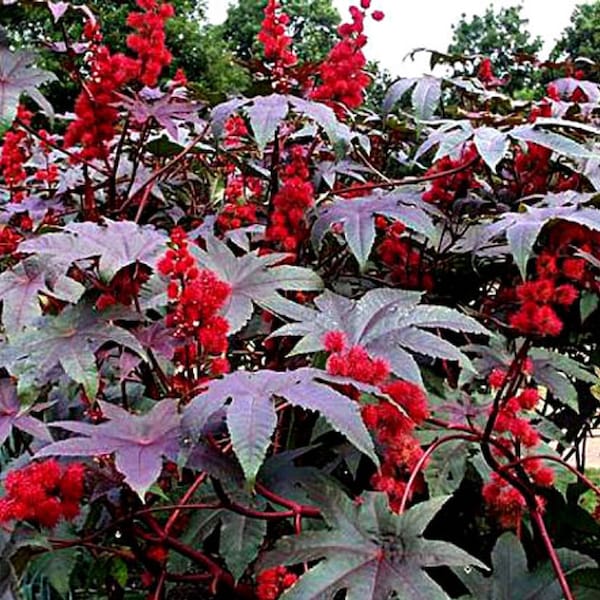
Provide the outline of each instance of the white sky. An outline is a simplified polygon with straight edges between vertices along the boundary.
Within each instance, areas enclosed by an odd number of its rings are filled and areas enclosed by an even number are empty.
[[[462,13],[469,15],[482,14],[491,3],[496,7],[516,5],[517,0],[374,0],[371,7],[385,11],[386,17],[380,24],[368,19],[367,30],[369,42],[365,52],[368,58],[377,60],[395,75],[414,76],[428,71],[428,55],[424,53],[418,54],[414,63],[409,59],[403,62],[403,58],[414,48],[423,47],[445,51],[451,39],[451,25],[458,21]],[[545,42],[545,52],[549,52],[562,31],[569,23],[571,14],[577,4],[588,3],[592,0],[523,0],[523,16],[529,19],[529,29],[533,35],[540,35]],[[225,17],[229,0],[208,0],[208,17],[214,23],[220,23]],[[359,4],[359,0],[332,0],[344,19],[348,12],[348,7],[353,4]]]

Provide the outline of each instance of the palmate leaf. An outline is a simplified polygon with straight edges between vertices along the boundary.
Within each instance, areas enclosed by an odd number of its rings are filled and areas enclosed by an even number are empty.
[[[30,257],[17,264],[12,270],[7,270],[0,274],[0,298],[3,304],[2,315],[2,323],[8,336],[11,337],[42,315],[40,303],[40,293],[55,297],[70,302],[77,302],[85,290],[81,284],[74,280],[65,276],[52,266],[36,257]]]
[[[315,299],[316,310],[298,304],[294,312],[290,311],[283,314],[298,322],[285,325],[271,335],[276,336],[302,336],[291,354],[310,353],[324,349],[323,334],[333,330],[341,330],[346,334],[349,344],[363,346],[371,355],[386,359],[394,373],[402,378],[422,385],[420,370],[411,353],[437,358],[459,361],[463,366],[471,367],[468,358],[455,346],[437,335],[430,333],[427,329],[439,329],[487,335],[487,330],[475,320],[449,307],[419,304],[422,293],[388,288],[379,288],[368,292],[358,300],[352,300],[340,295],[327,291]]]
[[[452,569],[470,591],[472,596],[464,597],[476,600],[530,600],[562,600],[563,592],[550,564],[547,563],[530,572],[527,566],[527,558],[519,540],[513,533],[504,533],[497,541],[492,553],[493,574],[487,578],[475,570]],[[558,553],[564,573],[568,576],[581,569],[596,566],[595,561],[589,557],[570,550],[560,549]]]
[[[473,139],[476,149],[480,156],[493,172],[494,172],[508,150],[510,142],[506,134],[501,132],[494,128],[490,127],[481,127],[474,130]]]
[[[138,94],[133,99],[123,95],[119,95],[121,103],[129,112],[132,119],[139,124],[143,124],[150,120],[154,120],[158,125],[166,131],[172,140],[179,141],[179,125],[186,123],[199,123],[198,113],[201,107],[196,103],[187,101],[181,98],[174,97],[170,94],[166,94],[153,101]]]
[[[294,565],[317,560],[322,561],[312,568],[281,596],[281,600],[334,600],[340,592],[345,591],[345,600],[389,600],[394,597],[404,600],[445,600],[450,597],[424,572],[423,567],[476,565],[485,568],[483,564],[459,548],[446,542],[429,540],[423,537],[424,530],[449,497],[440,497],[419,504],[399,516],[390,512],[386,495],[381,493],[364,493],[359,504],[352,502],[341,490],[324,485],[312,485],[308,491],[312,500],[321,510],[330,529],[319,531],[310,531],[280,539],[272,550],[259,559],[258,570],[281,565]]]
[[[318,216],[312,228],[312,242],[317,249],[321,244],[324,236],[333,224],[342,223],[344,227],[344,236],[361,269],[365,267],[375,240],[375,216],[381,215],[401,221],[409,228],[431,240],[435,240],[437,234],[435,226],[430,216],[432,208],[422,201],[420,192],[399,190],[389,193],[374,193],[369,196],[351,199],[338,198],[318,211]]]
[[[12,338],[10,344],[5,344],[0,350],[0,362],[12,373],[19,376],[21,385],[23,381],[43,383],[52,378],[52,371],[58,364],[70,378],[83,385],[88,396],[94,398],[98,388],[98,374],[95,353],[101,346],[107,343],[121,345],[145,358],[145,354],[139,341],[128,331],[104,319],[90,307],[83,304],[65,308],[58,316],[44,316]]]
[[[442,80],[435,77],[427,76],[420,78],[410,78],[402,79],[394,83],[389,89],[383,102],[383,111],[385,114],[389,113],[395,104],[412,88],[411,102],[413,111],[418,121],[427,120],[432,118],[440,102],[442,89]]]
[[[211,115],[212,133],[218,138],[223,136],[226,120],[239,110],[244,109],[249,118],[251,128],[259,149],[264,150],[267,144],[272,141],[278,128],[288,115],[290,109],[311,119],[321,127],[334,145],[347,144],[352,136],[350,129],[339,121],[331,108],[321,103],[302,99],[291,95],[273,94],[267,96],[259,96],[252,98],[234,98],[213,108]]]
[[[206,391],[195,397],[185,410],[183,416],[183,427],[196,438],[213,414],[225,407],[225,416],[234,451],[248,480],[252,485],[264,459],[277,423],[274,397],[283,398],[293,405],[308,410],[320,412],[336,430],[345,435],[350,442],[376,462],[376,456],[371,438],[362,421],[358,404],[327,385],[328,380],[339,383],[340,379],[331,377],[323,371],[310,368],[303,368],[282,373],[263,369],[255,372],[238,371],[210,383]]]
[[[280,124],[286,117],[289,111],[289,104],[286,97],[277,94],[273,94],[269,96],[259,96],[253,99],[252,104],[246,107],[246,109],[258,148],[262,151],[266,146],[273,139]]]
[[[33,417],[29,414],[36,407],[23,407],[19,401],[15,384],[10,380],[5,378],[0,380],[0,445],[5,442],[14,427],[26,432],[38,439],[51,442],[52,438],[47,427],[44,423]],[[38,411],[42,408],[38,406]]]
[[[176,400],[166,399],[156,403],[150,412],[143,415],[134,415],[116,405],[101,401],[99,403],[103,414],[109,421],[97,425],[93,425],[78,421],[56,421],[48,425],[83,435],[52,443],[37,452],[36,457],[55,456],[91,456],[115,453],[115,468],[125,476],[125,482],[143,499],[146,492],[158,478],[162,469],[163,457],[176,461],[180,448],[181,427]]]
[[[563,220],[579,224],[595,231],[600,231],[600,211],[595,208],[582,206],[593,198],[594,194],[579,193],[574,191],[555,194],[549,194],[540,201],[532,206],[522,205],[523,212],[513,212],[502,214],[497,221],[482,228],[478,243],[479,247],[486,245],[492,240],[499,237],[505,236],[511,252],[523,278],[527,276],[527,266],[535,243],[545,225],[554,220]]]
[[[37,87],[48,81],[56,80],[56,76],[52,73],[33,66],[37,55],[27,51],[21,51],[13,52],[4,47],[0,47],[0,134],[11,125],[15,116],[20,97],[24,93],[28,94],[50,117],[53,113],[52,107],[39,91]]]
[[[322,289],[323,285],[319,276],[308,268],[277,264],[287,258],[286,254],[277,253],[261,256],[256,252],[248,253],[238,257],[232,251],[227,244],[208,234],[205,238],[206,244],[206,252],[193,245],[192,250],[200,266],[211,270],[231,286],[231,295],[223,313],[230,325],[230,331],[234,333],[242,329],[252,316],[254,304],[272,312],[276,308],[289,302],[280,295],[278,291],[313,291]]]
[[[34,253],[42,257],[47,257],[67,267],[73,262],[84,259],[99,257],[99,271],[105,277],[110,278],[123,267],[138,262],[154,268],[157,258],[166,248],[166,236],[151,226],[139,226],[133,222],[127,221],[116,222],[105,219],[106,225],[102,226],[91,222],[75,223],[68,224],[59,232],[45,234],[23,242],[19,246],[19,252]]]

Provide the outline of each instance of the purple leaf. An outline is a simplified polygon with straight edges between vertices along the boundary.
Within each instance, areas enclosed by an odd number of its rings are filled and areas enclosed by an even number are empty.
[[[37,88],[45,82],[56,80],[54,73],[33,67],[36,58],[35,54],[25,51],[13,52],[4,47],[0,47],[0,128],[6,128],[10,126],[15,116],[20,97],[23,93],[27,93],[49,116],[53,115],[52,107],[42,95]]]
[[[278,291],[310,291],[322,289],[322,281],[311,269],[285,265],[277,266],[288,255],[277,253],[261,256],[256,251],[237,257],[225,243],[207,234],[206,239],[206,252],[194,246],[192,250],[200,265],[216,273],[221,279],[229,284],[232,290],[228,304],[224,309],[224,315],[230,324],[232,334],[242,329],[252,316],[254,304],[271,311],[285,301]]]
[[[152,119],[161,127],[166,130],[172,140],[178,141],[179,136],[178,131],[178,125],[185,123],[200,123],[198,115],[201,106],[196,103],[186,101],[176,98],[168,94],[166,94],[154,102],[148,101],[138,95],[133,99],[123,95],[120,96],[122,105],[128,110],[132,119],[139,124],[143,124]]]
[[[334,111],[328,106],[322,103],[303,99],[293,96],[288,96],[288,99],[295,112],[300,113],[310,118],[318,124],[324,131],[332,144],[337,145],[341,144],[344,145],[349,144],[353,136],[352,132],[348,126],[338,120]]]
[[[279,94],[274,94],[267,96],[259,96],[253,99],[252,104],[246,107],[246,109],[258,148],[263,151],[269,141],[273,140],[276,132],[280,124],[288,114],[289,106],[287,97]]]
[[[375,239],[375,215],[381,215],[399,220],[409,228],[433,240],[436,236],[436,229],[428,213],[432,209],[421,200],[419,193],[402,191],[396,191],[388,194],[376,193],[366,197],[350,199],[338,199],[320,211],[312,229],[312,241],[314,246],[318,248],[321,244],[323,238],[334,223],[342,223],[344,227],[344,236],[352,253],[355,257],[361,269],[365,267]]]
[[[106,226],[101,226],[91,222],[72,223],[64,227],[62,231],[54,233],[48,233],[23,242],[19,246],[19,251],[33,253],[54,259],[58,263],[68,266],[75,261],[99,256],[99,269],[104,276],[111,277],[122,268],[136,262],[154,267],[157,258],[165,249],[166,236],[151,226],[141,226],[129,221],[121,221],[117,222],[106,219]]]
[[[55,23],[57,23],[64,15],[67,11],[71,3],[61,1],[55,2],[49,1],[47,4]]]
[[[383,102],[382,109],[384,114],[388,114],[396,103],[400,100],[411,87],[413,87],[418,80],[417,78],[404,78],[406,79],[401,79],[392,85],[387,92]]]
[[[9,371],[18,375],[25,380],[42,384],[52,377],[53,369],[59,364],[71,379],[83,385],[89,397],[95,397],[98,386],[98,374],[95,353],[103,344],[114,344],[123,346],[145,358],[145,354],[138,340],[128,331],[105,320],[89,307],[79,305],[65,308],[58,316],[45,316],[37,320],[35,327],[31,326],[13,337],[10,344],[6,344],[0,350],[0,359]]]
[[[31,410],[35,410],[35,408],[23,408],[18,399],[16,387],[13,382],[8,379],[0,379],[0,445],[4,443],[14,427],[26,432],[36,438],[46,441],[52,441],[52,437],[44,423],[28,415]]]
[[[419,121],[428,120],[432,118],[439,103],[441,98],[441,80],[433,77],[426,76],[418,80],[416,85],[413,90],[411,99],[415,116]]]
[[[575,141],[565,135],[539,128],[540,127],[534,124],[516,127],[507,134],[518,141],[531,142],[549,149],[560,154],[575,158],[593,158],[598,155],[594,151],[589,149]]]
[[[212,415],[225,406],[226,419],[234,450],[247,479],[253,483],[266,454],[277,422],[273,397],[283,398],[293,405],[320,412],[336,430],[343,434],[360,450],[377,462],[371,438],[362,421],[358,404],[328,386],[326,382],[332,379],[325,372],[310,368],[304,368],[281,373],[264,369],[256,372],[238,371],[230,374],[219,380],[210,382],[207,390],[194,398],[184,411],[183,420],[184,428],[196,438]]]
[[[438,358],[458,360],[462,365],[470,368],[470,361],[458,348],[444,340],[437,344],[433,343],[432,334],[422,335],[422,329],[441,329],[487,335],[487,330],[472,318],[448,307],[419,304],[421,293],[387,288],[380,288],[368,292],[357,301],[326,291],[315,299],[316,310],[304,306],[294,314],[288,313],[288,317],[298,322],[285,325],[274,332],[273,336],[298,336],[302,338],[293,349],[292,354],[309,353],[324,349],[323,337],[328,331],[340,330],[346,334],[349,344],[362,346],[373,355],[387,360],[393,372],[401,377],[422,385],[420,374],[415,361],[407,351]]]
[[[84,287],[77,282],[58,273],[49,265],[36,258],[30,258],[19,263],[11,270],[7,270],[0,274],[0,298],[3,303],[2,322],[9,337],[19,332],[42,314],[39,295],[41,293],[72,302],[76,302],[84,292]]]
[[[474,130],[474,144],[480,156],[485,162],[491,170],[495,172],[497,166],[508,150],[510,143],[506,134],[491,127],[481,127]]]
[[[176,460],[180,447],[180,418],[175,400],[167,399],[155,404],[151,411],[143,415],[133,415],[118,406],[104,402],[99,402],[103,413],[110,420],[97,426],[75,421],[59,421],[49,424],[87,437],[73,437],[66,440],[55,442],[45,447],[35,455],[39,457],[56,455],[71,456],[91,456],[110,453],[115,454],[115,465],[118,471],[125,476],[125,481],[143,500],[146,492],[156,481],[160,475],[164,457],[171,460]]]
[[[600,230],[599,210],[590,208],[582,208],[582,204],[589,202],[595,194],[585,194],[571,191],[556,194],[549,194],[533,206],[523,205],[524,211],[504,213],[496,222],[483,227],[478,243],[479,248],[487,245],[490,241],[498,237],[505,236],[512,254],[523,278],[527,277],[527,266],[535,243],[543,227],[549,222],[555,219],[560,219],[574,222],[596,231]]]

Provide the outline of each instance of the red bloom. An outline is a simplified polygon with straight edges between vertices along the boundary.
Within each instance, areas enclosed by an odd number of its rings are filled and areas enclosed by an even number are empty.
[[[256,594],[257,600],[277,600],[282,593],[296,582],[298,578],[297,575],[289,571],[284,566],[279,566],[263,571],[258,574],[256,582]]]
[[[212,271],[199,269],[193,256],[189,251],[187,237],[184,231],[176,227],[171,233],[171,246],[157,265],[160,274],[170,277],[167,292],[172,308],[166,319],[166,324],[174,329],[174,336],[182,340],[182,344],[175,350],[175,361],[189,369],[200,364],[207,375],[219,375],[228,371],[228,362],[221,356],[227,349],[227,336],[230,328],[227,320],[218,314],[227,301],[231,292],[230,286],[217,278]]]
[[[362,50],[367,42],[367,38],[364,34],[364,21],[365,13],[353,5],[350,9],[352,22],[343,24],[337,29],[341,39],[332,49],[320,68],[321,83],[312,91],[312,99],[333,103],[339,116],[343,115],[339,105],[343,105],[348,108],[356,108],[362,105],[364,98],[364,91],[371,82],[371,78],[364,70],[366,63],[366,59]]]
[[[269,0],[264,10],[264,17],[258,39],[263,44],[265,58],[270,64],[270,68],[274,81],[274,86],[277,91],[284,92],[289,91],[290,83],[286,70],[296,64],[298,59],[292,48],[292,38],[286,34],[286,27],[289,22],[289,16],[280,10],[281,6],[277,0]]]
[[[78,515],[79,507],[84,491],[84,466],[80,464],[71,464],[63,470],[55,459],[31,464],[23,468],[8,473],[5,483],[6,494],[0,501],[0,522],[15,520],[26,520],[51,529],[63,518],[69,521]]]

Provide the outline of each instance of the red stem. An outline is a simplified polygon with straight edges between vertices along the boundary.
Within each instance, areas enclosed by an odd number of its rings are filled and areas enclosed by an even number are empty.
[[[423,468],[426,462],[437,449],[447,442],[459,439],[470,441],[479,441],[479,436],[462,434],[452,434],[440,439],[436,441],[425,451],[416,464],[412,471],[404,491],[399,508],[398,513],[402,514],[404,511],[409,498],[412,487],[418,475]]]
[[[565,600],[575,600],[574,596],[566,579],[566,577],[555,549],[549,535],[539,510],[538,508],[530,510],[532,519],[536,526],[539,532],[552,565],[553,569],[561,587]]]
[[[370,191],[376,189],[398,187],[404,185],[411,185],[426,182],[455,174],[467,169],[480,159],[478,157],[465,164],[448,170],[418,177],[408,177],[400,179],[387,181],[388,182],[371,183],[360,186],[343,188],[334,191],[335,195],[341,195],[345,193],[354,192]]]

